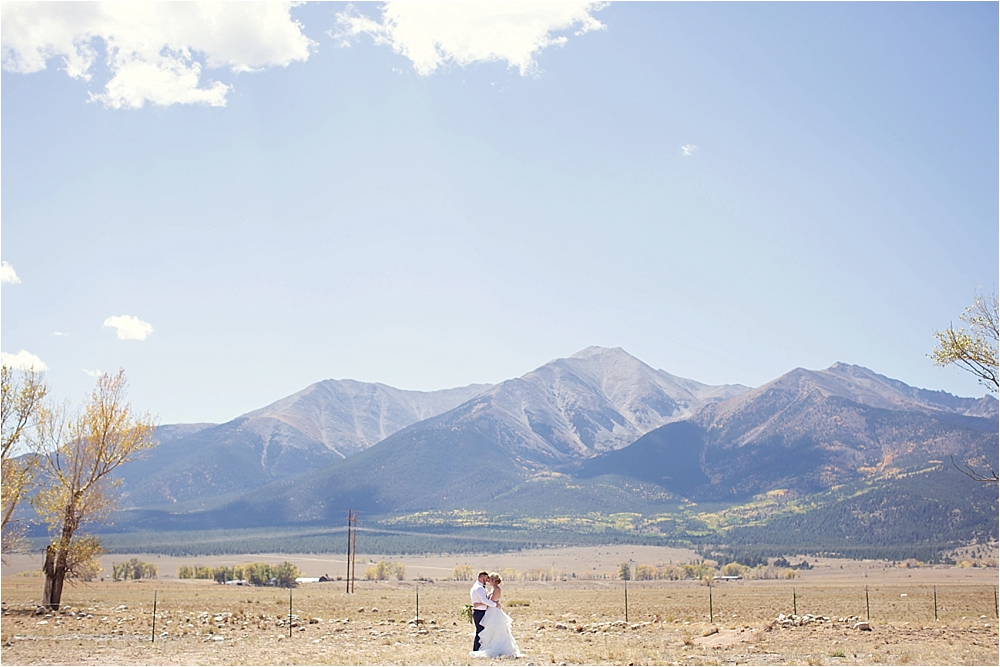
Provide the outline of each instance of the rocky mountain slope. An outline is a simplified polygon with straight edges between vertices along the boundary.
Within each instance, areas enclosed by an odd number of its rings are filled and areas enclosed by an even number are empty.
[[[477,384],[457,388],[426,392],[402,390],[379,383],[367,383],[350,380],[325,380],[258,410],[245,414],[245,427],[263,436],[281,424],[292,428],[343,458],[358,452],[412,424],[448,411],[489,389],[491,385]]]
[[[693,420],[706,430],[706,443],[701,466],[711,477],[716,494],[756,493],[782,484],[783,475],[805,489],[819,489],[865,477],[889,474],[950,457],[981,459],[996,450],[998,401],[990,395],[981,399],[960,398],[944,393],[917,389],[857,366],[838,364],[820,372],[798,369],[721,405],[709,406]]]
[[[568,358],[554,360],[521,377],[503,382],[447,414],[447,427],[457,432],[470,428],[481,432],[493,431],[497,443],[526,461],[543,466],[581,459],[629,445],[642,435],[664,424],[687,418],[706,405],[738,395],[748,389],[740,385],[711,386],[656,370],[619,348],[589,347]],[[397,438],[405,438],[416,430],[398,433]]]
[[[407,426],[449,410],[488,389],[491,385],[478,385],[428,392],[400,390],[383,384],[358,382],[353,380],[325,380],[263,408],[253,411],[221,425],[164,425],[156,433],[161,443],[143,460],[124,465],[118,472],[124,481],[125,506],[171,505],[177,503],[199,503],[207,498],[253,489],[273,481],[323,467],[360,451]]]
[[[846,483],[894,475],[956,458],[971,461],[996,460],[997,400],[991,397],[968,399],[916,389],[859,367],[837,364],[823,371],[795,370],[767,384],[726,401],[706,406],[693,419],[654,430],[624,450],[588,460],[573,471],[579,476],[592,477],[603,474],[620,474],[659,484],[666,490],[694,499],[735,500],[782,487],[806,494]]]

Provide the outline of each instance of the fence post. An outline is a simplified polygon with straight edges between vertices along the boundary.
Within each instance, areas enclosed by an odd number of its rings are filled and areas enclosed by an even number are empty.
[[[934,596],[934,615],[935,621],[939,621],[938,614],[937,596],[936,591],[936,584],[933,588]]]
[[[416,587],[416,625],[419,630],[420,619],[419,612],[419,583]]]
[[[795,587],[793,587],[793,615],[797,616],[797,598],[796,591]]]
[[[627,587],[628,577],[624,581],[624,594],[625,614],[625,618],[626,624],[628,621],[628,591]]]
[[[998,593],[998,586],[996,585],[994,586],[995,600],[995,613],[998,619],[1000,617],[1000,593]]]
[[[710,581],[708,584],[709,591],[710,613],[710,622],[714,622],[714,610],[712,594],[712,586]]]
[[[158,591],[154,590],[154,602],[153,606],[152,627],[152,631],[151,642],[155,643],[155,624],[156,618],[157,596],[157,592]]]
[[[288,624],[288,633],[290,639],[292,635],[292,589],[290,586],[289,591],[289,601]]]
[[[868,587],[866,584],[865,588],[866,602],[866,612],[867,620],[870,621],[870,611],[869,594]]]

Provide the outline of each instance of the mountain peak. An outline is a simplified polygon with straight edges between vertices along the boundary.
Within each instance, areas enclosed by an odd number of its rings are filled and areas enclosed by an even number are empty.
[[[720,401],[742,392],[746,388],[732,385],[710,386],[654,369],[619,347],[590,346],[570,356],[553,360],[518,378],[501,383],[481,395],[476,405],[456,408],[456,420],[474,419],[491,422],[486,430],[507,432],[506,442],[514,443],[520,455],[549,463],[586,457],[598,452],[626,446],[645,433],[668,422],[686,418],[707,403]]]
[[[635,358],[620,347],[609,348],[598,346],[589,346],[570,356],[571,359],[582,359],[600,356],[626,357]]]
[[[856,377],[876,377],[890,379],[876,373],[867,367],[838,361],[834,363],[826,369],[826,372],[834,373],[847,376]]]

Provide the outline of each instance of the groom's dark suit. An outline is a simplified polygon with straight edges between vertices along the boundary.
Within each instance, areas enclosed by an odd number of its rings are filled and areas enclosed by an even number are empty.
[[[473,651],[479,651],[481,646],[480,635],[483,629],[482,621],[485,615],[486,611],[485,609],[481,610],[477,610],[473,609],[473,616],[476,632],[474,640]]]

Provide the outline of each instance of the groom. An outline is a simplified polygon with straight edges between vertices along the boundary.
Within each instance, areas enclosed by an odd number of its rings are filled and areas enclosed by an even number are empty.
[[[473,648],[473,652],[480,650],[480,634],[483,629],[482,622],[483,618],[488,607],[497,607],[500,605],[489,598],[486,591],[485,584],[489,576],[487,572],[479,572],[477,581],[471,588],[470,593],[473,610],[473,618],[476,630]]]

